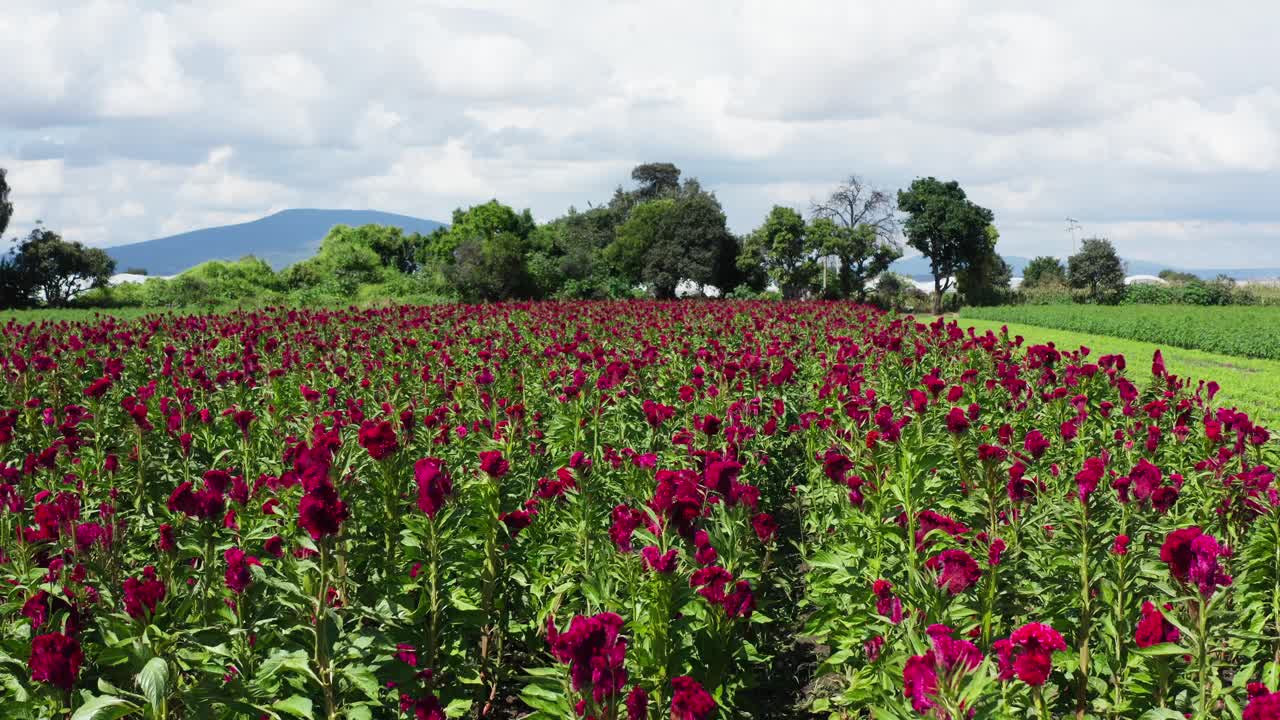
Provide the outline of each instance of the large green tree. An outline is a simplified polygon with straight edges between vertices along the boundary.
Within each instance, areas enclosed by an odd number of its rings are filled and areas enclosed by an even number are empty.
[[[626,218],[617,228],[615,239],[603,253],[620,279],[633,285],[643,283],[656,298],[673,298],[681,281],[689,281],[701,286],[734,281],[724,266],[733,262],[738,246],[728,229],[723,209],[714,194],[705,191],[695,179],[688,179],[674,193],[664,190],[657,198],[633,202],[637,196],[616,196],[610,206],[616,213],[625,208]]]
[[[800,213],[794,209],[782,206],[774,206],[761,226],[746,237],[738,262],[739,268],[748,269],[754,266],[761,267],[786,299],[799,298],[812,289],[814,281],[820,271],[816,253],[809,233],[809,229]]]
[[[16,247],[12,258],[12,270],[17,274],[18,294],[29,300],[39,300],[52,307],[63,306],[81,291],[105,285],[114,271],[115,261],[102,249],[85,247],[81,242],[68,242],[56,233],[43,227],[37,227]]]
[[[934,313],[941,313],[943,295],[949,290],[957,274],[969,265],[984,260],[991,250],[986,228],[993,223],[993,212],[968,200],[964,191],[956,181],[943,182],[932,177],[915,179],[909,188],[898,193],[898,208],[908,215],[902,227],[908,244],[929,259],[934,282]]]
[[[13,212],[13,206],[9,199],[10,190],[6,178],[7,172],[4,168],[0,168],[0,239],[2,239]]]
[[[488,301],[536,297],[537,288],[529,271],[527,260],[531,249],[530,237],[537,226],[528,208],[518,213],[513,208],[493,200],[464,210],[455,210],[451,227],[441,235],[433,234],[428,239],[425,254],[428,260],[443,260],[444,276],[463,299],[470,301]]]
[[[1023,270],[1023,279],[1021,289],[1031,289],[1051,285],[1064,285],[1066,281],[1066,269],[1058,258],[1051,256],[1038,256],[1029,261]]]
[[[1125,270],[1124,265],[1111,242],[1103,238],[1089,238],[1083,240],[1079,252],[1068,259],[1068,276],[1070,284],[1073,288],[1085,290],[1088,300],[1097,303],[1117,303],[1124,291]]]
[[[836,187],[826,199],[813,205],[811,212],[813,219],[810,230],[816,250],[825,257],[836,257],[838,264],[838,283],[831,292],[824,281],[824,293],[841,297],[855,297],[860,303],[866,300],[869,282],[886,270],[902,254],[895,241],[897,224],[893,197],[887,192],[873,188],[857,175],[853,175]]]

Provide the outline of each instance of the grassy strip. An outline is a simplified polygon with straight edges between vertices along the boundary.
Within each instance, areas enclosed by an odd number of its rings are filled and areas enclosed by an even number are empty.
[[[962,313],[965,319],[1009,322],[1124,338],[1171,347],[1178,347],[1244,357],[1280,360],[1280,308],[1251,306],[1129,305],[1112,306],[1058,305],[1036,306],[1025,305],[975,308],[965,308]]]
[[[1184,349],[1097,334],[1085,333],[1028,325],[964,317],[957,320],[962,328],[973,327],[978,334],[989,330],[998,333],[1006,324],[1011,336],[1022,335],[1027,343],[1036,344],[1054,343],[1059,348],[1074,349],[1082,345],[1091,348],[1093,357],[1103,354],[1124,354],[1133,368],[1142,373],[1157,348],[1162,350],[1169,371],[1180,376],[1193,378],[1193,382],[1215,380],[1223,387],[1216,399],[1216,404],[1236,407],[1249,413],[1268,427],[1280,429],[1280,361],[1243,358],[1197,350]]]

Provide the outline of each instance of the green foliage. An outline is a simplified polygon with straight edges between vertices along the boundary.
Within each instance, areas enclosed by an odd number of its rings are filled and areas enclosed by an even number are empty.
[[[1012,322],[1130,339],[1170,346],[1210,351],[1227,355],[1256,358],[1280,359],[1280,309],[1267,307],[1197,307],[1189,305],[1130,305],[1119,307],[1089,307],[1073,305],[1032,306],[1031,305],[965,309],[965,317]]]
[[[9,199],[10,188],[7,183],[6,176],[7,172],[4,168],[0,168],[0,239],[2,239],[13,212],[13,206]]]
[[[1038,256],[1029,261],[1023,270],[1023,280],[1020,288],[1027,290],[1043,286],[1065,285],[1067,273],[1063,264],[1058,258],[1050,256]]]
[[[42,227],[37,227],[15,248],[10,263],[0,267],[0,282],[4,287],[6,307],[20,307],[39,302],[54,307],[64,306],[83,289],[100,287],[105,284],[114,271],[115,261],[102,249],[85,247],[82,243],[65,241],[59,234]]]
[[[675,194],[680,188],[680,169],[672,163],[647,163],[636,166],[631,173],[631,177],[640,187],[634,192],[640,202],[651,200],[656,198]]]
[[[1183,284],[1198,280],[1198,278],[1195,274],[1187,272],[1177,271],[1170,269],[1165,269],[1158,272],[1158,277],[1172,284]]]
[[[762,226],[754,231],[746,238],[738,262],[740,268],[763,267],[769,278],[780,290],[784,299],[795,299],[801,297],[811,289],[820,269],[809,229],[800,213],[793,209],[781,206],[774,206]],[[821,226],[834,233],[834,223],[826,219]]]
[[[673,298],[680,282],[686,280],[702,285],[710,285],[727,277],[725,257],[737,249],[736,243],[728,231],[723,210],[714,195],[703,191],[696,181],[687,181],[676,195],[641,202],[632,208],[625,222],[618,227],[616,239],[605,250],[605,255],[615,272],[629,284],[644,283],[656,298]]]
[[[935,280],[935,310],[941,310],[942,296],[951,284],[950,279],[991,252],[991,240],[986,229],[992,224],[994,217],[992,212],[969,201],[965,193],[956,181],[943,182],[931,177],[915,179],[907,190],[898,192],[898,208],[909,215],[903,226],[908,245],[928,257]]]
[[[827,286],[825,294],[832,297],[853,298],[861,302],[866,300],[870,280],[885,272],[902,253],[895,240],[897,225],[893,196],[887,192],[871,188],[862,178],[854,175],[836,187],[825,201],[815,204],[812,210],[813,218],[809,230],[814,247],[823,256],[834,256],[838,262],[837,283]]]
[[[1125,268],[1110,241],[1102,238],[1083,239],[1080,251],[1068,259],[1068,275],[1069,283],[1073,288],[1085,290],[1085,296],[1089,302],[1101,304],[1113,304],[1120,301],[1124,292]]]

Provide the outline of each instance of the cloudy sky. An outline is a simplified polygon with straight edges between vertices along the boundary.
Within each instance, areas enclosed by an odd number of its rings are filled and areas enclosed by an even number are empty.
[[[1071,246],[1063,218],[1078,217],[1086,233],[1109,236],[1124,256],[1198,267],[1280,265],[1280,90],[1275,69],[1280,6],[1251,2],[903,2],[499,2],[366,2],[307,0],[134,1],[6,0],[0,21],[5,57],[0,93],[0,167],[7,167],[16,211],[10,234],[26,230],[37,218],[71,238],[98,245],[132,242],[294,207],[373,208],[447,221],[453,207],[496,197],[545,219],[605,199],[639,161],[672,161],[718,193],[734,231],[750,231],[775,202],[803,208],[849,172],[893,190],[924,174],[959,180],[975,201],[994,209],[1005,255],[1066,254]]]

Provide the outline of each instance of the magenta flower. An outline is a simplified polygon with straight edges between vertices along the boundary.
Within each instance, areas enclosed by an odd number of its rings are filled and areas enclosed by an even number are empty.
[[[444,467],[442,460],[432,457],[419,459],[414,466],[414,474],[418,489],[418,498],[417,503],[420,510],[430,518],[434,518],[442,507],[447,496],[451,494],[453,489],[452,479]]]
[[[1180,632],[1177,627],[1170,623],[1160,610],[1150,601],[1144,603],[1141,609],[1141,618],[1137,626],[1135,634],[1135,642],[1139,648],[1145,648],[1164,643],[1177,643],[1180,638]]]
[[[1066,649],[1065,641],[1059,633],[1050,626],[1039,623],[1030,623],[1016,630],[1008,639],[997,641],[993,646],[999,657],[999,677],[1003,682],[1016,677],[1023,682],[1031,686],[1041,686],[1046,682],[1052,670],[1052,653]]]
[[[952,595],[958,595],[973,586],[980,577],[981,572],[976,561],[966,551],[958,549],[948,549],[933,557],[926,562],[926,568],[937,571],[937,586],[945,589]]]

